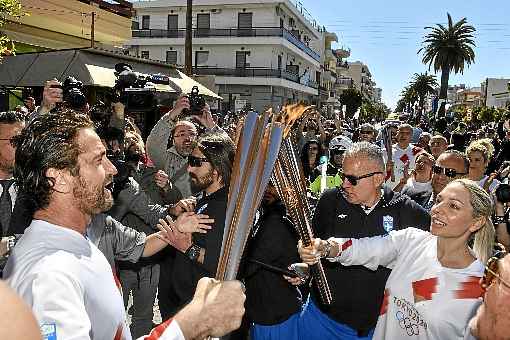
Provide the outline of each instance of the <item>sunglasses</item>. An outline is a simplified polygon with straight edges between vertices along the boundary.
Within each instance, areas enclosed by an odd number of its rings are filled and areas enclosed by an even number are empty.
[[[467,175],[467,173],[462,173],[458,172],[454,169],[449,168],[445,168],[437,165],[433,165],[432,169],[435,174],[443,174],[450,178],[454,178],[458,176]]]
[[[481,281],[481,286],[483,290],[487,290],[489,286],[493,283],[496,278],[501,282],[508,288],[510,288],[510,283],[501,278],[499,271],[499,267],[498,262],[508,254],[504,246],[498,243],[496,246],[500,250],[497,250],[493,257],[488,260],[485,268],[484,275]]]
[[[378,171],[380,172],[374,172],[360,176],[349,175],[341,174],[340,176],[343,182],[346,178],[351,184],[351,185],[356,186],[358,183],[358,181],[364,178],[372,177],[373,176],[377,174],[382,174],[382,172]]]
[[[208,162],[210,161],[206,158],[194,157],[196,156],[189,155],[188,158],[188,165],[191,167],[201,167],[203,162]]]
[[[335,155],[339,155],[344,154],[346,150],[342,149],[330,149],[330,152]]]
[[[370,130],[364,130],[366,131],[362,130],[359,132],[362,134],[371,134],[374,132]]]

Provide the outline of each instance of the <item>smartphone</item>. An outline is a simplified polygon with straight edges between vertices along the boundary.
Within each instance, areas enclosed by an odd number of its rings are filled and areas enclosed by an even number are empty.
[[[292,271],[287,269],[285,269],[268,264],[254,259],[249,259],[249,262],[255,263],[268,270],[280,274],[290,277],[300,277],[300,276],[296,271]]]

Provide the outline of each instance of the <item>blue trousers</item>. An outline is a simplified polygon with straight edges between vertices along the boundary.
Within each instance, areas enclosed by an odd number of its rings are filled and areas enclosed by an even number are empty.
[[[298,340],[298,325],[300,314],[299,312],[294,314],[285,321],[279,324],[266,326],[268,325],[251,324],[250,332],[250,340]]]
[[[314,303],[310,297],[304,306],[301,314],[299,320],[298,330],[299,334],[299,340],[321,340],[325,339],[354,340],[371,340],[374,332],[373,328],[366,337],[359,337],[356,330],[347,325],[336,322],[323,313]]]

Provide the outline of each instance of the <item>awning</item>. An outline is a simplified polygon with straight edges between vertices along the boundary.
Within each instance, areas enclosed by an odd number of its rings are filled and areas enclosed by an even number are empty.
[[[0,85],[18,87],[27,87],[42,86],[46,80],[54,78],[63,81],[67,76],[72,76],[83,82],[87,86],[113,87],[115,83],[114,65],[120,62],[129,63],[136,72],[147,74],[163,74],[169,76],[171,85],[156,85],[158,90],[165,92],[190,93],[192,86],[198,86],[201,94],[209,97],[223,99],[204,86],[169,65],[153,61],[148,61],[112,52],[95,49],[74,49],[72,50],[31,53],[4,57],[0,66]]]

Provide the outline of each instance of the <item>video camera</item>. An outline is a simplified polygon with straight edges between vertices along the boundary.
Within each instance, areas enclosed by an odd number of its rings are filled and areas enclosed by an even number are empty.
[[[199,91],[198,86],[193,86],[191,92],[187,95],[190,105],[190,109],[184,109],[183,112],[184,115],[201,115],[201,113],[206,104],[206,102],[203,96],[204,95],[199,94]]]
[[[135,72],[129,64],[123,63],[119,63],[115,65],[115,74],[117,78],[114,88],[115,94],[113,101],[119,101],[123,103],[128,111],[135,112],[143,112],[153,110],[155,105],[155,95],[156,89],[155,84],[169,85],[170,81],[167,76],[159,74],[154,74],[148,75]]]
[[[63,102],[70,108],[76,110],[81,110],[87,105],[87,100],[85,96],[82,91],[83,89],[83,83],[72,76],[68,76],[61,85],[52,85],[49,87],[56,88],[61,88],[63,93]]]

